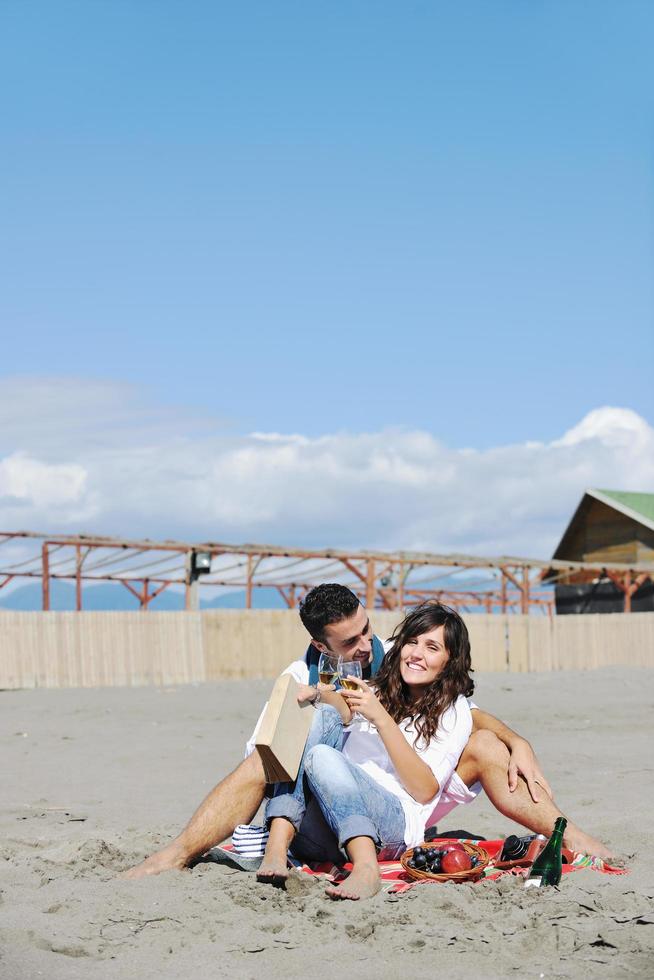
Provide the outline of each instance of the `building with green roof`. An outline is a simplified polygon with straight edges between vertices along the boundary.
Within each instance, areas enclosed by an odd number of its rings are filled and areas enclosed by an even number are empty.
[[[654,561],[654,493],[630,492],[594,489],[587,489],[554,553],[553,558],[594,563],[640,564]]]
[[[588,489],[584,494],[553,555],[554,559],[584,562],[589,564],[639,566],[654,564],[654,493]],[[625,610],[625,592],[612,577],[593,577],[586,572],[557,576],[558,583],[555,588],[557,613],[574,612],[618,612]],[[654,610],[654,581],[646,576],[629,598],[629,607],[634,611]],[[548,579],[552,581],[554,576],[548,574]]]

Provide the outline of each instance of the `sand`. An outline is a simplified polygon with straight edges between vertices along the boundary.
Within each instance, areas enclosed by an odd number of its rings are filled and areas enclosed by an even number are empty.
[[[654,877],[651,857],[654,672],[618,669],[583,673],[479,675],[477,701],[532,739],[562,809],[622,855],[631,869],[629,876],[609,876],[586,870],[564,878],[559,889],[523,891],[517,881],[420,887],[403,896],[380,895],[367,903],[329,903],[320,882],[307,876],[292,879],[286,892],[259,885],[253,875],[206,863],[194,869],[136,881],[121,880],[116,874],[173,836],[214,782],[241,758],[242,747],[271,684],[235,682],[168,689],[114,689],[0,692],[2,875],[0,881],[0,976],[5,980],[78,978],[277,977],[396,977],[401,971],[423,977],[654,977]],[[483,799],[449,816],[440,829],[466,828],[492,839],[517,829]]]

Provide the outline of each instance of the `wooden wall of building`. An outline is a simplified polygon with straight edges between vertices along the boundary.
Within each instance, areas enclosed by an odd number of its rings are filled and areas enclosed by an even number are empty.
[[[602,502],[588,497],[583,512],[577,519],[576,525],[570,534],[566,535],[564,548],[557,549],[557,557],[578,561],[625,564],[636,564],[654,561],[654,531],[653,531]],[[563,549],[566,554],[559,554]]]
[[[226,679],[273,677],[306,649],[306,634],[295,611],[216,611],[200,613],[72,612],[0,612],[0,688],[127,686],[183,684]],[[613,665],[654,667],[654,612],[628,615],[572,615],[563,617],[470,615],[466,619],[471,637],[474,667],[480,671],[539,671],[594,668]],[[399,617],[393,613],[375,613],[372,617],[375,632],[384,637],[390,634]]]

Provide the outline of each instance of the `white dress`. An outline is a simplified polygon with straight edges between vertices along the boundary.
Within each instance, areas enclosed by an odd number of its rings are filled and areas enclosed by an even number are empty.
[[[459,760],[472,731],[472,717],[468,699],[461,695],[443,714],[435,736],[426,745],[421,738],[415,745],[416,732],[411,719],[406,719],[398,725],[405,738],[432,771],[439,785],[439,790],[432,800],[426,803],[419,803],[404,788],[376,727],[364,719],[347,729],[348,733],[342,752],[348,760],[358,765],[380,785],[399,799],[405,814],[405,842],[409,848],[422,841],[425,827],[431,823],[444,790],[448,787]]]

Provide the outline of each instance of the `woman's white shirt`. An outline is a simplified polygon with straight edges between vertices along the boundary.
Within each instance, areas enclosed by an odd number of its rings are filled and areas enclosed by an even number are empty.
[[[405,738],[432,771],[439,784],[439,791],[432,800],[423,804],[415,800],[404,788],[376,727],[364,719],[347,729],[348,733],[342,753],[352,762],[358,765],[380,785],[399,798],[403,808],[406,822],[405,839],[408,848],[422,841],[426,823],[433,811],[440,796],[457,766],[472,731],[472,716],[468,699],[462,695],[443,713],[435,736],[425,745],[421,738],[415,745],[416,732],[411,719],[407,718],[398,725]]]

